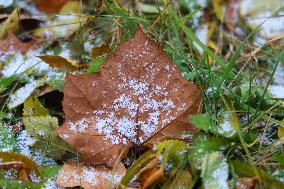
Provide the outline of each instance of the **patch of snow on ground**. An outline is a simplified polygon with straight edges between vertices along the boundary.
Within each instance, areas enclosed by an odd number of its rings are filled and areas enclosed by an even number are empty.
[[[34,145],[36,143],[36,139],[31,136],[27,131],[28,130],[22,130],[16,137],[16,141],[19,149],[19,153],[26,156],[31,158],[39,165],[49,166],[50,165],[54,165],[57,163],[51,158],[47,157],[39,150],[32,151],[30,147]]]
[[[48,182],[45,182],[42,188],[43,189],[64,189],[61,187],[57,186],[56,181],[56,177],[51,177],[53,178],[50,178],[46,181]]]
[[[270,85],[268,89],[271,94],[275,97],[278,98],[284,98],[284,86],[276,85]]]
[[[195,32],[196,37],[205,45],[207,44],[207,38],[208,30],[208,26],[206,25],[202,25],[204,26],[200,26]],[[204,49],[203,51],[203,48],[196,43],[194,41],[194,44],[197,49],[200,53],[203,53]]]
[[[4,8],[11,6],[13,4],[13,0],[0,0],[0,9],[1,7]]]

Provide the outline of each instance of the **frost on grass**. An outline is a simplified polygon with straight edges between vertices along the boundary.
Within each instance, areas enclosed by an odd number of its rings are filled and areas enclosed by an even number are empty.
[[[57,90],[58,90],[62,87],[60,83],[63,83],[65,74],[66,73],[51,67],[47,64],[41,61],[37,56],[45,52],[40,48],[36,50],[29,50],[25,55],[21,53],[13,51],[3,52],[0,53],[0,62],[4,62],[4,66],[2,72],[4,78],[16,75],[21,78],[26,80],[26,84],[25,84],[10,95],[8,104],[8,108],[12,109],[23,103],[32,93],[36,89],[40,86],[44,85],[45,83],[49,84]],[[58,55],[66,58],[70,58],[71,54],[70,50],[66,49],[66,45],[62,45],[62,50]],[[54,54],[54,52],[48,50],[47,54]],[[35,79],[34,75],[41,76],[39,79]]]
[[[50,165],[54,165],[57,163],[52,158],[46,157],[44,153],[40,150],[32,150],[31,147],[36,143],[36,139],[31,136],[26,130],[23,130],[17,135],[16,140],[19,151],[20,154],[24,155],[33,159],[38,165],[42,165],[46,166]]]
[[[12,152],[17,150],[16,142],[14,137],[14,133],[13,132],[7,125],[0,123],[0,152]]]
[[[201,176],[203,181],[204,188],[207,189],[220,188],[225,189],[229,189],[228,182],[228,173],[229,169],[226,158],[224,156],[221,152],[211,152],[213,153],[206,154],[202,164]]]

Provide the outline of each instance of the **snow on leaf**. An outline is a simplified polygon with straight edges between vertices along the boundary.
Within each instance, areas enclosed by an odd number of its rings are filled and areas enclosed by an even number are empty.
[[[14,93],[9,96],[9,100],[7,105],[9,109],[12,109],[22,104],[25,100],[29,98],[30,96],[34,91],[36,89],[44,84],[43,81],[39,80],[36,80],[26,84],[20,88],[15,91]]]
[[[14,134],[6,125],[0,124],[0,152],[7,152],[12,151],[12,152],[17,150],[16,142]]]
[[[220,188],[225,189],[229,189],[227,181],[229,168],[226,160],[222,153],[218,152],[214,152],[207,154],[203,161],[202,166],[201,175],[203,182],[204,188],[207,189]]]
[[[18,175],[16,175],[20,178],[18,179],[25,180],[27,179],[25,178],[26,176],[28,180],[33,181],[32,179],[40,176],[39,175],[37,164],[30,158],[20,154],[12,152],[0,152],[0,160],[1,158],[0,165],[0,169],[4,170],[8,170],[15,169],[18,171]],[[27,175],[19,174],[24,171]]]
[[[124,175],[126,170],[121,162],[117,167],[113,170],[109,168],[105,168],[104,166],[96,166],[78,165],[78,163],[72,162],[65,162],[63,167],[59,172],[58,176],[57,177],[57,184],[62,187],[72,187],[81,186],[86,189],[100,188],[103,189],[112,188],[119,183],[121,179]]]
[[[44,116],[49,115],[48,110],[44,108],[37,98],[38,97],[33,96],[31,97],[29,97],[24,103],[23,116]]]
[[[141,29],[138,29],[134,37],[129,41],[119,46],[116,51],[108,58],[101,68],[100,73],[75,75],[67,75],[64,88],[64,97],[63,104],[65,116],[65,123],[61,127],[57,129],[57,133],[80,152],[82,160],[91,163],[99,164],[106,163],[111,166],[118,156],[121,150],[132,145],[152,145],[159,142],[164,137],[171,134],[175,134],[184,131],[191,131],[195,129],[187,121],[188,115],[200,112],[201,99],[199,90],[194,83],[186,81],[180,73],[177,67],[157,43],[144,34]]]
[[[54,130],[58,127],[58,121],[56,117],[46,116],[39,116],[37,117],[25,117],[23,120],[25,126],[29,134],[37,139],[37,141],[34,145],[33,147],[36,148],[41,149],[41,150],[46,152],[48,156],[58,159],[62,158],[63,155],[65,155],[66,151],[74,152],[74,150],[66,143],[59,137],[55,134]],[[48,144],[48,148],[46,148],[47,143]]]

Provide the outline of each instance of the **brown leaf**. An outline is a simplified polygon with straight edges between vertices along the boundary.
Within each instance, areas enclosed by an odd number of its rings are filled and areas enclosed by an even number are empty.
[[[94,47],[92,50],[92,57],[95,58],[102,55],[108,54],[112,52],[112,49],[107,45],[103,45],[100,47]]]
[[[254,178],[248,177],[244,177],[242,178],[238,178],[237,181],[237,185],[236,189],[257,189],[259,186],[259,178],[255,177]]]
[[[68,0],[47,0],[49,1],[45,0],[33,0],[35,4],[37,9],[40,11],[48,13],[55,13],[60,11],[60,10],[66,2],[70,1]]]
[[[57,184],[62,187],[72,187],[81,186],[86,189],[107,189],[112,188],[119,183],[121,178],[122,178],[126,171],[126,170],[122,163],[118,164],[117,170],[113,170],[109,168],[107,168],[103,166],[99,166],[93,167],[95,166],[78,165],[78,163],[72,162],[66,162],[63,167],[59,172],[58,176],[57,177]]]
[[[46,63],[50,65],[51,67],[56,68],[61,68],[69,70],[83,69],[87,69],[88,67],[88,65],[84,64],[79,64],[75,61],[73,60],[69,60],[64,58],[60,56],[52,55],[46,55],[42,56],[37,56]]]
[[[35,174],[35,176],[39,176],[39,173],[37,168],[37,164],[31,159],[30,158],[20,154],[12,152],[0,152],[0,170],[9,170],[13,169],[17,171],[17,175],[20,180],[25,181],[31,180],[31,174]]]
[[[119,46],[116,51],[107,60],[102,66],[99,74],[95,74],[67,75],[65,80],[63,105],[65,114],[65,122],[61,127],[57,129],[57,133],[80,152],[82,160],[89,163],[100,164],[106,163],[111,166],[118,156],[122,149],[126,148],[132,145],[153,145],[167,135],[177,134],[183,131],[189,131],[194,130],[193,126],[188,123],[187,120],[189,114],[195,114],[201,111],[201,100],[200,91],[194,83],[186,81],[182,76],[177,67],[158,44],[143,33],[141,29],[138,29],[134,37],[129,41]]]
[[[12,52],[17,52],[26,53],[30,50],[37,48],[39,44],[39,41],[36,39],[31,39],[30,41],[26,42],[24,42],[17,38],[13,33],[9,32],[8,33],[5,39],[1,40],[0,41],[0,53],[3,52],[11,51]]]

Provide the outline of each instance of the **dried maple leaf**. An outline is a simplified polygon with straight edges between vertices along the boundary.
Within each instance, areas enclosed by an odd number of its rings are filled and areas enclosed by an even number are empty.
[[[17,52],[26,53],[30,50],[35,49],[37,48],[40,42],[36,39],[31,39],[30,41],[26,42],[24,42],[17,38],[13,33],[9,32],[8,33],[5,39],[1,40],[0,41],[0,53],[3,52],[12,52],[16,51]]]
[[[63,106],[65,114],[65,122],[61,127],[57,129],[57,133],[65,140],[77,149],[81,155],[81,160],[91,163],[98,164],[107,164],[111,166],[118,157],[122,149],[126,148],[132,145],[152,145],[159,142],[159,140],[168,135],[176,135],[183,131],[190,131],[195,129],[187,121],[188,115],[200,112],[201,98],[199,90],[195,84],[184,79],[176,66],[159,45],[143,33],[141,29],[138,29],[134,37],[129,41],[119,46],[116,51],[107,60],[102,66],[99,74],[95,74],[67,75],[64,88],[64,95]]]
[[[109,168],[107,168],[103,166],[99,166],[93,167],[95,166],[78,165],[78,163],[72,162],[66,162],[63,167],[59,172],[58,176],[57,177],[57,184],[61,187],[72,187],[81,186],[86,189],[105,189],[112,188],[119,183],[124,174],[125,174],[126,170],[122,163],[118,164],[118,165],[115,171]]]

